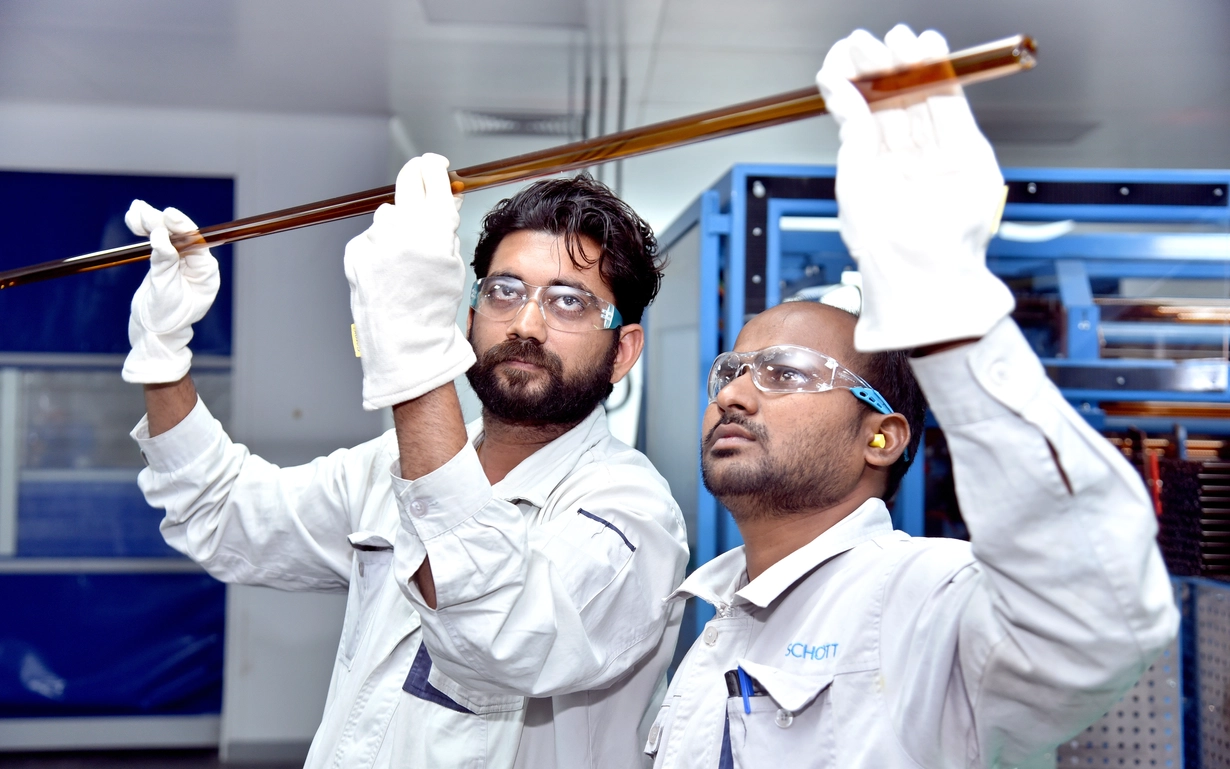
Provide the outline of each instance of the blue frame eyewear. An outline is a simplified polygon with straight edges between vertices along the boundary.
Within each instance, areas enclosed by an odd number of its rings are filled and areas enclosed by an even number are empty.
[[[825,392],[835,389],[846,389],[877,412],[887,415],[895,412],[884,397],[862,378],[826,354],[799,345],[775,345],[761,350],[745,352],[726,352],[717,356],[710,371],[707,390],[710,404],[714,401],[722,388],[747,371],[751,373],[754,385],[764,393],[782,393]]]

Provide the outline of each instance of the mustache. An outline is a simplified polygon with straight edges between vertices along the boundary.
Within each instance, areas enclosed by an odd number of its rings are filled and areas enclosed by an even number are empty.
[[[562,361],[558,356],[542,347],[538,342],[526,339],[507,340],[492,347],[483,354],[481,362],[484,367],[489,369],[500,363],[510,361],[519,361],[539,366],[557,376],[562,375],[563,367]]]
[[[729,411],[706,433],[703,444],[706,448],[712,445],[714,434],[719,427],[726,425],[736,425],[745,430],[762,443],[768,440],[767,431],[764,426],[748,419],[741,413],[735,411]]]

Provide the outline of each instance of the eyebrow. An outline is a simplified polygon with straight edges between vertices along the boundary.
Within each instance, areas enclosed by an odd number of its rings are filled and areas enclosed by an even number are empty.
[[[598,296],[595,292],[580,281],[562,278],[554,278],[547,286],[563,286],[585,291]],[[531,285],[520,276],[510,271],[504,270],[489,273],[486,277],[505,277],[517,279],[526,284]]]

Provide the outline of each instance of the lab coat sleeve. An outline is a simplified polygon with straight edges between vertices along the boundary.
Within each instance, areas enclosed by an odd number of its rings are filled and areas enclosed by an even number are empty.
[[[379,453],[378,443],[342,450],[299,467],[280,468],[250,453],[244,445],[233,443],[200,399],[188,416],[172,429],[150,439],[145,417],[133,431],[147,465],[137,479],[149,505],[166,511],[160,528],[167,543],[204,567],[209,573],[222,581],[267,586],[286,590],[341,591],[348,586],[353,551],[348,540],[372,477],[373,455]]]
[[[608,686],[656,649],[677,610],[663,601],[682,578],[688,554],[682,519],[664,481],[646,465],[597,463],[580,466],[554,493],[553,518],[531,527],[519,506],[494,498],[473,447],[468,445],[443,467],[413,482],[394,479],[402,522],[394,555],[399,585],[421,615],[425,643],[437,668],[472,695],[544,697]],[[426,607],[413,577],[426,554],[429,558],[437,596],[437,609]]]
[[[960,507],[969,530],[974,563],[918,594],[920,634],[907,643],[916,653],[940,638],[938,657],[914,654],[915,661],[930,657],[930,666],[901,706],[931,710],[931,734],[968,736],[958,755],[976,757],[972,764],[1013,766],[1064,741],[1101,716],[1140,676],[1175,636],[1179,618],[1168,576],[1155,541],[1157,522],[1141,480],[1119,452],[1071,408],[1051,382],[1014,322],[1006,318],[978,343],[913,360],[914,371],[947,438]],[[897,638],[898,660],[912,656]],[[909,582],[909,563],[896,580]],[[886,616],[885,638],[894,633]],[[950,757],[957,745],[940,748]]]

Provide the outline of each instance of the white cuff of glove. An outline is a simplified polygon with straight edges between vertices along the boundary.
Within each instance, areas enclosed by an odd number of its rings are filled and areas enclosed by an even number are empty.
[[[454,323],[451,329],[437,334],[415,334],[413,339],[387,334],[379,346],[375,338],[381,334],[381,327],[363,323],[366,332],[359,331],[360,319],[356,317],[356,331],[363,360],[363,409],[373,411],[418,398],[464,374],[476,361],[472,348],[461,329]],[[381,352],[369,354],[368,350],[378,348]],[[398,360],[404,365],[394,365]]]
[[[192,336],[191,327],[175,334],[147,334],[130,316],[129,335],[131,349],[125,360],[121,375],[123,380],[130,383],[152,384],[176,382],[187,374],[191,368],[192,354],[188,346]]]
[[[863,280],[863,307],[854,334],[855,349],[867,353],[901,349],[910,349],[956,340],[981,338],[1014,309],[1014,299],[1008,287],[985,268],[950,271],[937,275],[925,265],[913,264],[907,260],[886,261],[864,258],[859,260],[859,270]]]

